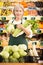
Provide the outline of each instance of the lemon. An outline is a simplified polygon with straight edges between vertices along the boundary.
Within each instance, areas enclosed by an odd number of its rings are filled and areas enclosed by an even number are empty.
[[[3,5],[3,2],[0,2],[0,7],[4,6]]]

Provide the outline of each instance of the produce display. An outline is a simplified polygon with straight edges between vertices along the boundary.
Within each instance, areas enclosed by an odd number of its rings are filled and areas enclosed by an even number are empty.
[[[28,53],[24,50],[27,50],[27,46],[23,44],[21,45],[15,46],[17,45],[9,46],[5,46],[1,52],[0,53],[0,59],[3,58],[1,61],[4,62],[24,62],[23,56],[26,56],[27,54]],[[0,48],[0,50],[1,50],[1,49]]]
[[[43,9],[40,8],[43,8],[43,2],[23,2],[25,1],[19,2],[12,2],[6,1],[8,2],[0,2],[0,15],[3,16],[8,16],[12,14],[13,14],[12,11],[14,6],[19,3],[20,4],[22,4],[24,8],[24,16],[28,16],[29,15],[34,16],[38,15],[43,16]],[[10,10],[9,8],[10,5]],[[38,9],[38,7],[39,7],[39,8]],[[11,10],[11,8],[12,8],[12,9]]]
[[[33,0],[28,0],[28,3],[27,0],[23,0],[23,1],[20,0],[21,2],[18,1],[17,3],[17,0],[13,0],[9,1],[11,0],[6,0],[7,1],[6,3],[5,0],[4,0],[1,1],[0,4],[0,62],[11,63],[23,63],[27,62],[25,63],[29,62],[27,63],[31,62],[35,62],[36,63],[37,61],[37,64],[39,59],[40,61],[41,55],[42,53],[42,59],[43,57],[43,51],[40,49],[43,49],[43,4],[42,0],[37,0],[39,1]],[[9,43],[10,34],[12,34],[13,37],[18,37],[18,36],[23,34],[24,33],[23,30],[22,30],[18,28],[15,29],[15,27],[13,23],[9,23],[8,24],[9,20],[13,20],[15,17],[13,14],[13,10],[15,5],[18,4],[18,3],[23,5],[24,9],[24,13],[23,18],[22,18],[24,22],[23,23],[22,25],[21,23],[22,26],[26,28],[26,29],[31,31],[32,33],[31,37],[25,36],[28,43],[28,46],[24,45],[26,44],[12,45],[14,46],[8,45]],[[3,1],[4,1],[3,3],[2,1]]]
[[[28,48],[30,49],[34,47],[36,48],[40,48],[41,42],[34,39],[33,41],[28,42]]]
[[[4,3],[2,2],[0,2],[0,7],[2,7]]]
[[[10,9],[2,9],[0,13],[2,13],[0,15],[3,16],[10,16],[8,15],[12,14],[12,10]]]

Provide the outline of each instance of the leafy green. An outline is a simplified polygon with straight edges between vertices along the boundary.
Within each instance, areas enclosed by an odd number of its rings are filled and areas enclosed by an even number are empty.
[[[27,20],[23,23],[25,24],[22,24],[25,28],[29,26],[31,24],[32,25],[31,29],[34,33],[34,29],[35,31],[38,27],[38,25],[37,21],[33,20]],[[22,32],[22,30],[17,28],[16,28],[13,34],[14,38],[15,37],[21,32]]]

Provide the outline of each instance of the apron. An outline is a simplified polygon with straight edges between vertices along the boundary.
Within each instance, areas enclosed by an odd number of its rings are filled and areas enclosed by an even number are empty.
[[[23,34],[17,37],[13,37],[12,34],[10,34],[9,45],[14,45],[25,44],[27,45],[27,41],[25,37],[26,34],[24,32]],[[16,30],[16,25],[14,25],[14,26]],[[13,21],[12,22],[13,24]],[[22,24],[22,23],[21,22],[21,24]]]

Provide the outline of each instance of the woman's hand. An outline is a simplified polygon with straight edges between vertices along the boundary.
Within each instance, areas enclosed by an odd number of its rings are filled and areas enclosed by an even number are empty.
[[[31,34],[30,30],[32,26],[33,25],[30,25],[26,28],[21,25],[23,24],[19,24],[18,26],[17,24],[17,28],[22,29],[27,36],[29,36]]]
[[[31,23],[26,29],[31,29],[32,27]]]
[[[18,24],[17,27],[17,28],[22,29],[23,28],[22,24]]]

